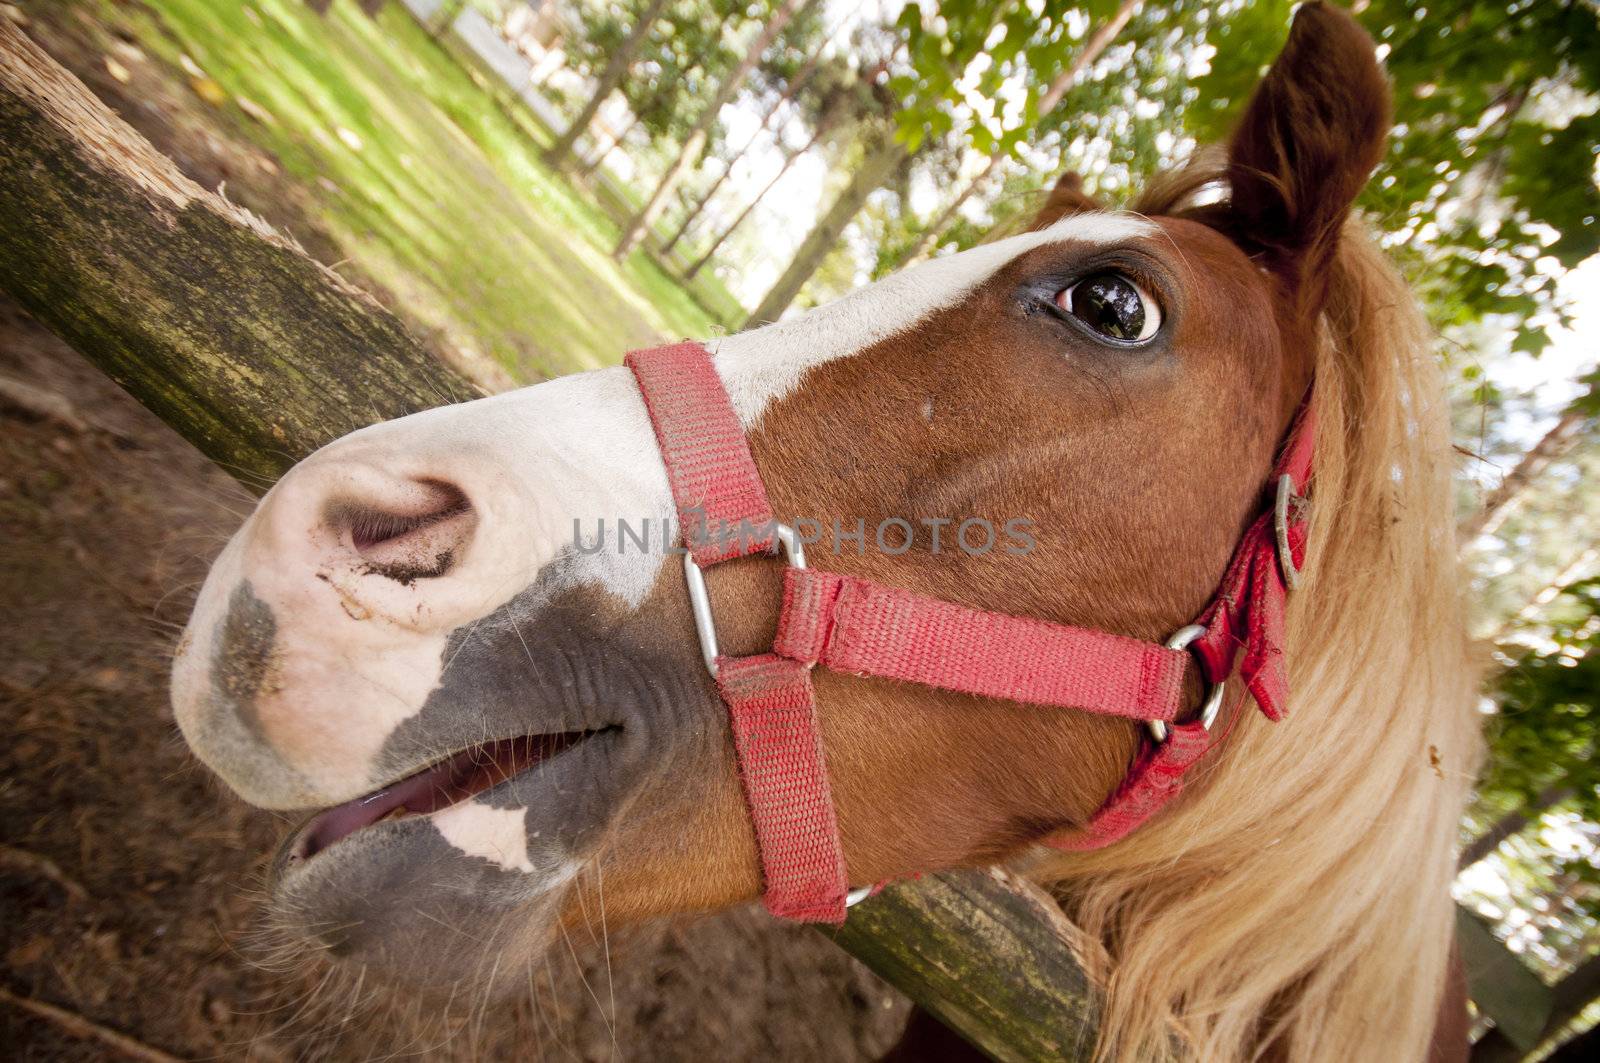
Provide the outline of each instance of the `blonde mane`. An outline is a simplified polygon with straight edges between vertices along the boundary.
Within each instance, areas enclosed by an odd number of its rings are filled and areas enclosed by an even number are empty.
[[[1079,944],[1086,965],[1106,989],[1098,1059],[1151,1059],[1172,1049],[1202,1060],[1420,1059],[1427,1053],[1450,952],[1457,822],[1482,751],[1474,697],[1478,678],[1465,631],[1453,531],[1447,410],[1428,330],[1402,278],[1354,220],[1346,226],[1333,270],[1322,341],[1315,357],[1318,428],[1311,543],[1305,583],[1289,605],[1290,714],[1276,725],[1234,702],[1215,761],[1184,798],[1121,845],[1048,862],[1037,877],[1053,885],[1085,937]],[[1218,167],[1203,162],[1158,181],[1136,206],[1147,214],[1208,213],[1194,198],[1221,177]]]

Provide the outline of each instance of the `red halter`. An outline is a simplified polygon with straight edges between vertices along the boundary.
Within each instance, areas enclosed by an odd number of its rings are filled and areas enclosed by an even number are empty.
[[[1199,619],[1163,646],[1102,632],[964,607],[860,578],[807,568],[798,536],[775,520],[741,424],[705,347],[687,342],[630,353],[625,360],[638,381],[663,457],[687,548],[686,571],[703,653],[728,710],[740,773],[760,852],[767,908],[776,916],[800,921],[843,922],[846,905],[865,893],[849,890],[817,721],[810,672],[817,665],[856,674],[886,677],[981,696],[1147,720],[1149,733],[1122,783],[1084,826],[1042,840],[1067,851],[1099,847],[1121,839],[1180,792],[1184,776],[1213,745],[1209,730],[1240,648],[1239,672],[1265,716],[1281,719],[1287,695],[1282,646],[1285,601],[1304,559],[1314,427],[1309,399],[1292,427],[1275,471],[1277,505],[1257,518],[1238,545],[1218,593]],[[771,652],[745,657],[722,657],[700,567],[771,550],[776,538],[788,555],[779,625]],[[1210,690],[1199,719],[1177,724],[1188,670],[1196,666]]]

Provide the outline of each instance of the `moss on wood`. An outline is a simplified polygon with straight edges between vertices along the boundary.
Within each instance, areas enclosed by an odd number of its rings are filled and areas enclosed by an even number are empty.
[[[0,23],[0,286],[209,456],[246,481],[270,480],[319,445],[366,424],[478,394],[471,384],[425,353],[392,315],[252,215],[192,183],[11,25]]]
[[[873,970],[995,1059],[1007,1062],[1088,1059],[1095,1041],[1095,996],[1068,943],[1072,928],[1052,899],[1040,888],[999,870],[932,874],[893,886],[851,910],[844,928],[824,931]]]

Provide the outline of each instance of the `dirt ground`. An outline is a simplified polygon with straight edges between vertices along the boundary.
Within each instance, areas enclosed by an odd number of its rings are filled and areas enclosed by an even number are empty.
[[[371,1059],[395,1054],[435,1059],[849,1060],[875,1058],[897,1038],[908,1010],[904,999],[817,934],[774,924],[755,910],[612,935],[607,956],[597,941],[577,940],[554,951],[523,999],[477,1008],[423,1001],[366,985],[358,1002],[317,969],[276,970],[261,935],[256,903],[264,862],[285,824],[227,796],[191,759],[177,736],[166,693],[168,653],[209,560],[251,503],[244,491],[64,345],[8,302],[0,301],[0,858],[0,1057],[7,1060],[192,1059]],[[335,261],[339,250],[298,211],[294,190],[278,180],[272,161],[161,104],[162,84],[119,83],[68,16],[29,31],[193,176],[211,188],[226,180],[229,194],[291,231],[319,258]]]

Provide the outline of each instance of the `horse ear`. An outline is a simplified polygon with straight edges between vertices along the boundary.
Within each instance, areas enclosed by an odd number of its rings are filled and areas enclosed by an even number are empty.
[[[1314,313],[1322,304],[1324,268],[1332,259],[1345,218],[1382,155],[1390,123],[1390,88],[1377,60],[1372,40],[1347,12],[1321,3],[1305,3],[1296,15],[1285,46],[1252,97],[1228,147],[1228,176],[1231,189],[1230,217],[1236,240],[1290,282],[1303,309]]]
[[[1074,214],[1105,210],[1104,206],[1083,190],[1083,179],[1077,172],[1070,170],[1063,172],[1030,226],[1028,231],[1037,231],[1045,228],[1064,217]]]

